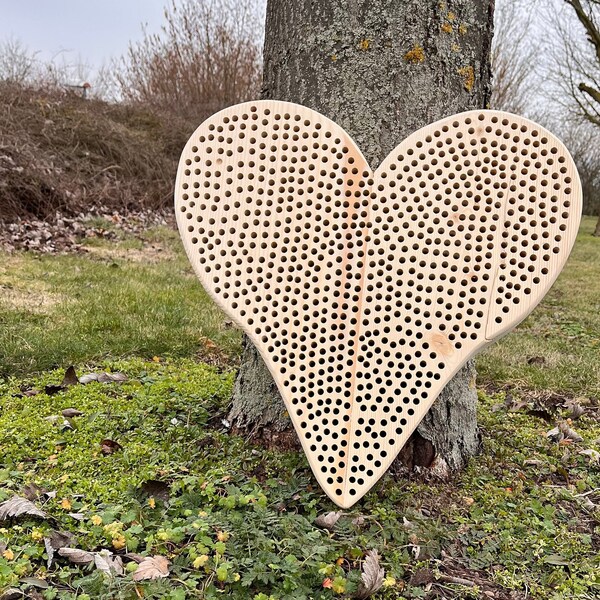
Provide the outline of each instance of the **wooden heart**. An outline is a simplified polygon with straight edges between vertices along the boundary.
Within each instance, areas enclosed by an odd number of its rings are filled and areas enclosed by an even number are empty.
[[[351,507],[381,477],[452,376],[469,358],[524,319],[543,297],[564,265],[576,236],[581,213],[581,187],[574,163],[562,142],[537,124],[504,112],[479,110],[457,114],[425,127],[408,137],[373,172],[349,135],[331,120],[306,107],[278,101],[257,101],[229,107],[208,119],[193,133],[182,154],[175,189],[177,220],[187,254],[203,286],[218,305],[250,336],[273,375],[315,475],[325,492],[341,507]]]

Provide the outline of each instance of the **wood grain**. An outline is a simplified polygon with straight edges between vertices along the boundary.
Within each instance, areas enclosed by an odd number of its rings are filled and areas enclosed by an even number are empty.
[[[521,117],[498,111],[473,111],[457,114],[420,129],[395,148],[374,173],[348,134],[323,115],[294,103],[259,101],[233,106],[212,116],[194,132],[182,154],[175,189],[177,219],[185,249],[201,282],[213,299],[251,338],[273,375],[318,482],[338,506],[351,507],[381,477],[445,385],[469,358],[519,323],[538,304],[561,270],[575,241],[581,214],[581,187],[574,163],[563,144],[544,128]]]

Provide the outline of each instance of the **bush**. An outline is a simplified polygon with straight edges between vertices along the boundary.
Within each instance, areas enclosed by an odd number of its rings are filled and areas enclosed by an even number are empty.
[[[38,90],[14,83],[0,82],[0,220],[5,221],[20,217],[48,218],[58,210],[67,214],[89,209],[97,205],[120,209],[143,208],[158,209],[171,205],[174,174],[181,150],[197,124],[143,107],[107,103],[96,99],[85,100],[76,95],[57,90]]]
[[[260,23],[255,3],[237,0],[185,0],[177,3],[173,2],[165,11],[165,23],[160,33],[151,35],[146,32],[141,42],[131,45],[115,76],[122,96],[127,101],[144,104],[200,122],[212,114],[230,105],[256,98],[259,94],[261,79]]]

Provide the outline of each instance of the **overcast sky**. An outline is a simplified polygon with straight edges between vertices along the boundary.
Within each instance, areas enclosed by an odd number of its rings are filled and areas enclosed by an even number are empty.
[[[130,42],[139,40],[143,37],[142,24],[152,33],[159,31],[164,19],[164,6],[173,0],[0,0],[0,45],[8,39],[19,40],[31,52],[39,52],[38,58],[42,63],[55,59],[55,65],[86,65],[90,68],[70,71],[73,84],[81,84],[86,79],[93,82],[97,69],[124,54]],[[564,0],[496,0],[497,10],[506,2],[517,1],[522,8],[524,21],[529,22],[529,35],[532,43],[537,44],[536,39],[543,42],[552,37],[545,15],[559,11],[565,12]],[[539,63],[533,69],[540,71],[545,52],[540,52]],[[533,88],[531,97],[540,95],[540,90]],[[575,21],[569,10],[567,17]],[[257,5],[263,4],[263,0],[256,0]],[[538,105],[537,99],[531,104]],[[574,25],[579,30],[579,23]]]
[[[139,39],[142,35],[142,23],[146,23],[150,31],[157,31],[162,23],[165,0],[0,0],[0,43],[10,37],[19,40],[32,51],[40,51],[40,58],[47,60],[62,52],[68,62],[85,62],[98,68],[112,57],[118,57],[126,51],[129,41]]]

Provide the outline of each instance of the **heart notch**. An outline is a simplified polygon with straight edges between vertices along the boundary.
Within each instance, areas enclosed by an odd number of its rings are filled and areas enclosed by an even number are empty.
[[[567,260],[579,227],[582,200],[581,187],[575,165],[564,145],[552,134],[529,120],[505,112],[482,110],[456,114],[418,130],[396,147],[373,173],[350,136],[334,122],[307,107],[279,101],[256,101],[233,106],[210,117],[193,133],[182,154],[175,187],[176,218],[187,255],[208,294],[253,341],[274,378],[317,480],[336,505],[349,508],[380,479],[447,383],[468,359],[523,320],[545,295]]]

